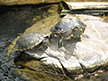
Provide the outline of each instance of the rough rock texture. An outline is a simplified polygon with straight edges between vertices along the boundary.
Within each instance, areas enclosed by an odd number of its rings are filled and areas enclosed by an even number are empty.
[[[37,52],[36,53],[32,51],[27,52],[26,50],[26,52],[31,54],[32,52],[33,56],[35,53],[35,56],[40,57],[47,57],[42,60],[46,60],[45,62],[47,63],[56,64],[60,67],[61,67],[60,62],[59,64],[58,57],[62,63],[63,64],[65,68],[72,69],[76,69],[77,67],[81,67],[79,63],[83,64],[86,68],[91,68],[97,66],[99,66],[106,63],[108,60],[108,32],[107,34],[108,30],[108,23],[103,21],[101,18],[97,17],[95,17],[87,15],[67,15],[64,17],[74,17],[78,18],[82,21],[87,25],[87,27],[85,31],[85,35],[86,34],[90,37],[89,39],[81,37],[81,40],[72,39],[68,41],[65,41],[65,47],[67,51],[67,53],[59,52],[58,47],[58,42],[59,38],[53,38],[51,41],[51,43],[47,50],[46,51],[45,49],[46,53],[41,53],[41,54]]]
[[[37,4],[45,2],[52,3],[62,1],[60,0],[0,0],[0,5],[3,5],[1,4],[6,5],[16,5],[21,4],[19,5],[24,4]]]
[[[107,65],[108,67],[108,56],[108,45],[107,47],[108,41],[108,33],[107,35],[108,29],[108,23],[106,22],[102,19],[101,18],[88,15],[68,15],[65,17],[72,17],[77,18],[84,22],[87,26],[87,30],[86,28],[85,33],[86,34],[91,38],[88,39],[81,36],[81,40],[76,39],[72,39],[68,41],[65,41],[65,47],[67,51],[66,53],[60,52],[59,52],[58,48],[58,44],[59,38],[55,37],[56,38],[51,39],[51,43],[49,47],[48,45],[48,48],[43,48],[39,50],[36,49],[32,50],[26,51],[26,55],[24,52],[20,54],[17,58],[14,59],[15,64],[18,66],[22,67],[18,72],[19,74],[23,74],[25,77],[26,78],[30,80],[41,79],[41,75],[43,79],[48,79],[48,81],[50,81],[49,77],[50,78],[53,80],[57,80],[55,79],[62,80],[68,80],[70,81],[70,77],[71,78],[76,80],[80,78],[82,80],[85,75],[89,75],[89,73],[91,77],[99,74],[103,74],[103,70],[108,70]],[[28,27],[22,35],[25,34],[36,31],[42,32],[43,30],[43,33],[50,33],[50,31],[49,31],[52,26],[56,25],[59,20],[60,19],[58,13],[57,15],[57,12],[55,16],[49,16],[49,17],[38,22],[29,28]],[[20,36],[18,36],[12,43],[11,47],[10,45],[8,51],[12,51],[11,50],[15,44],[15,43]],[[63,71],[63,66],[68,70],[67,74],[66,74],[65,69]],[[93,79],[96,81],[98,78],[95,77],[91,79]],[[81,63],[86,68],[82,67],[81,67]],[[65,75],[68,75],[66,77],[65,76]],[[53,21],[53,22],[51,21],[52,19]],[[86,69],[88,70],[84,71]],[[88,73],[88,74],[86,73],[87,71]],[[102,68],[101,66],[102,64]],[[100,67],[97,67],[98,66]],[[83,71],[82,69],[83,68]],[[106,73],[105,74],[106,76]],[[47,77],[49,78],[46,78]]]

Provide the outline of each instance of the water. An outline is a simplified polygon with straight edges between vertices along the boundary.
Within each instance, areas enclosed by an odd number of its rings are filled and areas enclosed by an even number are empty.
[[[8,58],[5,58],[4,50],[16,37],[17,35],[18,37],[18,33],[20,33],[24,32],[25,28],[27,28],[27,26],[24,22],[20,21],[14,17],[17,17],[13,14],[15,13],[11,11],[8,11],[8,12],[1,15],[0,18],[0,81],[26,81],[26,80],[22,78],[17,74],[14,73],[15,69],[14,70],[15,65],[14,67],[14,62],[12,60],[9,62],[5,62],[8,61]]]
[[[3,52],[6,47],[8,44],[10,42],[15,38],[11,37],[13,38],[9,37],[6,37],[8,36],[4,35],[7,31],[6,30],[3,32],[4,34],[1,34],[0,37],[1,38],[0,41],[0,81],[26,81],[18,75],[12,72],[14,72],[14,65],[13,61],[7,62],[5,62],[9,59],[8,58],[4,58],[5,56],[5,54]],[[9,35],[9,34],[8,33],[8,35]],[[10,67],[11,67],[11,68],[10,69]],[[12,67],[13,67],[13,68],[12,69]]]

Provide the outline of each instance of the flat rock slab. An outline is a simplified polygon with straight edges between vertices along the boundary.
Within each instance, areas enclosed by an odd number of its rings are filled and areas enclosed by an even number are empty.
[[[85,34],[86,34],[90,37],[89,39],[85,38],[84,39],[81,35],[81,40],[72,39],[68,41],[65,41],[65,47],[67,51],[66,53],[62,52],[61,53],[58,49],[58,44],[59,38],[54,37],[56,38],[51,39],[51,43],[49,47],[46,49],[44,53],[40,53],[39,51],[36,52],[32,51],[28,51],[30,52],[26,51],[26,52],[34,55],[37,57],[41,58],[42,57],[46,57],[42,60],[46,63],[49,64],[54,64],[60,67],[61,67],[61,64],[59,62],[58,58],[59,58],[64,67],[72,70],[77,68],[81,68],[80,63],[84,65],[87,68],[91,68],[97,66],[99,66],[105,64],[108,60],[108,32],[107,34],[108,30],[108,23],[106,22],[104,22],[104,20],[98,17],[91,16],[87,15],[69,15],[69,14],[64,17],[65,18],[69,18],[67,17],[73,18],[77,18],[84,22],[87,26],[86,31],[85,29]]]
[[[70,7],[71,11],[73,9],[89,9],[98,8],[96,9],[103,8],[107,8],[108,7],[108,3],[106,2],[66,2]]]

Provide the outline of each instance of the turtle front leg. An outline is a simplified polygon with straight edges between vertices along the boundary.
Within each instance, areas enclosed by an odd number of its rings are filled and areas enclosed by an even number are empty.
[[[64,46],[64,37],[61,37],[58,43],[58,47],[60,48]]]
[[[62,36],[59,41],[58,43],[58,47],[60,52],[65,52],[66,54],[66,48],[65,50],[64,43],[65,37]]]
[[[64,39],[66,40],[70,40],[73,36],[73,34],[72,34],[66,38]]]

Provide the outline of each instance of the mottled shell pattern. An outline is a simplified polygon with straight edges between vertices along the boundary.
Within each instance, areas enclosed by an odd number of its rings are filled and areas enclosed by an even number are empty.
[[[24,51],[28,49],[32,49],[33,48],[42,42],[44,38],[48,36],[48,34],[44,34],[37,32],[31,32],[33,33],[29,33],[22,36],[18,39],[15,46],[14,47],[16,51]]]
[[[60,34],[61,33],[62,34],[66,32],[75,28],[76,27],[82,27],[85,31],[86,26],[83,22],[77,19],[71,18],[66,18],[62,19],[59,23],[56,24],[58,25],[56,25],[49,30],[53,33],[59,33]]]

